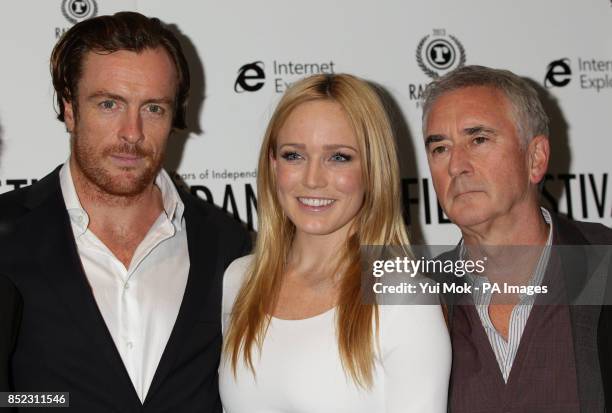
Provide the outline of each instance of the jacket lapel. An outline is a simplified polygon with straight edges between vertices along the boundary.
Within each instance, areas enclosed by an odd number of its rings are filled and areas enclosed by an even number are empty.
[[[601,376],[593,366],[600,366],[597,351],[597,329],[601,312],[601,305],[572,305],[572,302],[587,284],[592,274],[588,274],[588,251],[582,248],[590,243],[585,238],[573,225],[553,215],[554,234],[553,239],[553,246],[571,246],[571,253],[561,253],[559,258],[562,276],[561,280],[565,285],[569,307],[574,349],[578,392],[582,412],[588,412],[603,411],[603,392]]]
[[[32,209],[25,220],[21,222],[19,236],[32,243],[33,262],[39,266],[38,273],[45,277],[51,291],[56,294],[60,302],[64,304],[71,320],[83,334],[91,339],[93,348],[99,349],[101,355],[109,361],[109,366],[121,389],[129,389],[136,402],[140,403],[131,381],[96,303],[82,266],[63,199],[59,182],[59,168],[39,182],[26,201],[26,207]]]
[[[190,200],[183,198],[185,205],[185,211],[184,216],[186,224],[190,265],[187,283],[177,319],[153,379],[145,401],[150,399],[160,387],[174,366],[182,345],[189,340],[189,336],[195,323],[199,321],[208,300],[220,300],[213,307],[219,309],[219,314],[205,314],[211,319],[220,321],[221,317],[220,310],[221,306],[220,299],[220,294],[214,295],[215,287],[214,282],[216,272],[220,270],[217,266],[218,246],[217,239],[206,232],[206,218],[200,211],[196,211]]]

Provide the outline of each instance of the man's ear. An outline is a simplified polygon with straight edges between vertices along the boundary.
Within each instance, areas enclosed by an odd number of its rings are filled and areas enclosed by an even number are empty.
[[[529,166],[530,182],[533,184],[538,184],[544,177],[547,171],[550,157],[550,146],[548,137],[541,135],[533,137],[529,144],[527,149],[529,160]]]
[[[67,131],[71,133],[74,131],[75,123],[75,112],[72,104],[71,101],[67,101],[66,99],[62,99],[64,107],[64,123],[65,121]]]

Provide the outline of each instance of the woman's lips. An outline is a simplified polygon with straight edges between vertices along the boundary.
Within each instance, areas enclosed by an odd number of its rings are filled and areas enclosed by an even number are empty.
[[[313,211],[321,211],[326,210],[332,207],[336,200],[329,198],[307,197],[297,197],[298,202],[300,206],[308,210]]]

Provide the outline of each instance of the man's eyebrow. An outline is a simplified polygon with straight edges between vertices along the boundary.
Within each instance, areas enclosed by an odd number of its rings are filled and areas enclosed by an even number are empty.
[[[95,92],[88,96],[88,100],[93,100],[101,98],[106,98],[116,100],[120,102],[126,103],[127,102],[125,98],[121,96],[104,90],[99,91]],[[161,103],[170,105],[174,105],[174,99],[170,97],[161,97],[157,98],[152,98],[145,101],[144,104],[157,103]]]
[[[101,98],[107,98],[115,100],[122,102],[126,102],[126,99],[119,95],[114,94],[110,92],[102,90],[93,93],[88,96],[88,100],[93,100]]]
[[[470,136],[478,134],[483,133],[494,135],[498,134],[497,133],[495,129],[481,125],[475,125],[477,126],[470,127],[463,129],[464,133]]]
[[[447,138],[442,135],[429,135],[425,140],[425,147],[428,148],[431,144],[439,142],[446,140],[446,139]]]
[[[158,98],[155,98],[149,99],[144,102],[145,104],[154,103],[161,103],[171,105],[175,104],[174,103],[174,99],[169,97],[162,97]]]

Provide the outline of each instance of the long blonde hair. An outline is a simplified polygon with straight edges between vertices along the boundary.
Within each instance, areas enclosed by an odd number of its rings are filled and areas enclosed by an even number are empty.
[[[408,240],[401,213],[399,169],[391,125],[381,101],[375,90],[364,81],[347,74],[311,76],[296,83],[288,89],[280,101],[269,123],[260,151],[257,182],[258,196],[258,233],[253,260],[245,281],[235,300],[224,349],[235,374],[239,358],[254,372],[252,353],[254,344],[261,351],[271,314],[275,308],[295,228],[283,212],[276,195],[276,178],[270,162],[270,155],[276,158],[277,134],[290,113],[300,104],[315,100],[328,100],[339,104],[347,114],[357,139],[362,161],[362,172],[365,191],[363,205],[354,220],[354,231],[347,241],[341,260],[343,273],[340,279],[340,291],[336,311],[338,347],[343,368],[358,386],[368,389],[372,385],[376,344],[372,326],[378,333],[378,309],[376,304],[362,303],[360,245],[408,245]]]

